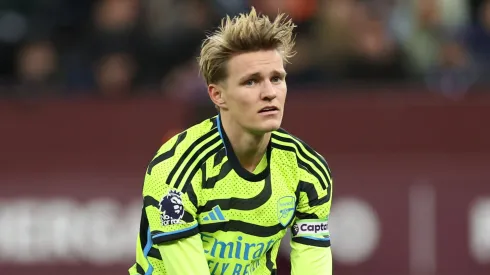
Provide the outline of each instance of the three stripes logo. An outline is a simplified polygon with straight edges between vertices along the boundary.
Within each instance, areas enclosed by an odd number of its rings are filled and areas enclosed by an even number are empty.
[[[217,205],[213,207],[212,210],[207,213],[201,220],[201,224],[216,223],[221,222],[228,221],[228,219],[226,219],[219,205]]]

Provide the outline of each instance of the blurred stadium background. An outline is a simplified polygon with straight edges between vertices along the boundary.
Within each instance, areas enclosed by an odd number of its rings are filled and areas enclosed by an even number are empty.
[[[298,25],[297,44],[298,54],[288,66],[289,95],[284,127],[310,144],[327,158],[335,177],[333,208],[331,222],[336,275],[489,275],[490,268],[490,0],[482,0],[109,0],[0,0],[0,273],[21,275],[40,274],[98,275],[124,274],[133,261],[141,205],[140,194],[146,165],[162,142],[174,133],[215,113],[198,73],[195,60],[205,31],[216,25],[224,14],[236,14],[254,5],[264,13],[274,15],[279,10],[289,13]],[[285,242],[279,260],[279,274],[289,274],[288,246]]]

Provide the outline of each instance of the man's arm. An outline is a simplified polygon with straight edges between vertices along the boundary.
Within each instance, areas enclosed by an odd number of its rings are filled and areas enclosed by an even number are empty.
[[[207,264],[206,259],[203,253],[203,245],[198,233],[196,235],[182,239],[161,244],[157,246],[161,257],[161,260],[167,274],[199,275],[209,275],[209,268]],[[129,275],[144,275],[151,268],[147,263],[144,268],[138,264],[133,265],[129,271]],[[152,264],[153,275],[161,274],[157,266],[160,265],[152,260],[149,264]]]
[[[308,219],[306,220],[297,220],[294,224],[292,229],[291,250],[291,263],[292,267],[291,274],[294,275],[308,274],[327,275],[332,275],[332,255],[330,245],[330,238],[328,230],[328,220]]]
[[[165,244],[159,245],[159,249],[163,263],[168,274],[201,275],[209,275],[209,267],[203,253],[203,245],[199,235],[194,235],[194,236],[183,239],[170,242]]]
[[[311,158],[309,169],[301,168],[300,171],[301,178],[298,187],[298,203],[296,208],[295,219],[291,228],[292,233],[291,246],[291,263],[292,267],[291,274],[296,275],[305,274],[332,275],[332,255],[330,245],[330,236],[328,226],[328,219],[330,212],[332,193],[332,181],[329,170],[326,163],[322,157],[318,155],[318,158]]]
[[[192,188],[194,184],[200,184],[201,175],[187,173],[194,170],[192,161],[194,152],[191,141],[186,140],[186,133],[183,132],[163,145],[148,167],[145,178],[143,190],[144,206],[140,228],[140,234],[138,238],[138,246],[142,252],[138,259],[144,271],[153,270],[153,274],[161,274],[165,269],[165,274],[198,275],[209,275],[209,268],[207,264],[196,218],[197,204],[197,196]]]
[[[322,248],[324,247],[316,247],[293,242],[291,244],[292,249],[291,252],[291,260],[292,268],[291,273],[292,275],[315,274],[325,274],[332,275],[332,256],[330,247]]]

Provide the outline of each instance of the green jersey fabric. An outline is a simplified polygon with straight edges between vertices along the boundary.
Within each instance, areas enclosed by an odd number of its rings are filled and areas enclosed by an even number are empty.
[[[130,270],[131,274],[153,274],[170,275],[163,264],[157,245],[200,234],[210,274],[251,274],[256,275],[275,274],[277,268],[276,263],[280,242],[289,227],[292,232],[292,241],[303,245],[326,248],[330,246],[328,226],[332,191],[332,181],[329,168],[324,158],[299,139],[281,129],[272,133],[266,154],[254,173],[249,172],[241,166],[220,123],[220,117],[216,116],[190,128],[172,138],[162,146],[148,166],[143,189],[144,204],[137,244],[136,262]]]

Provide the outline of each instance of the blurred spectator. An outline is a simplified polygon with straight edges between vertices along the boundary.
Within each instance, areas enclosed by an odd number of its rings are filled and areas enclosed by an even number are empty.
[[[315,23],[312,27],[310,32],[298,34],[296,47],[298,54],[292,59],[292,63],[288,68],[289,79],[301,84],[308,82],[325,82],[334,78],[346,59],[347,56],[351,49],[355,36],[351,29],[352,20],[356,20],[355,11],[357,3],[353,0],[333,0],[320,3],[315,19]]]
[[[198,54],[199,47],[205,37],[205,30],[208,30],[213,20],[211,8],[203,1],[195,0],[183,1],[161,0],[143,0],[143,23],[145,30],[146,38],[146,42],[144,50],[141,54],[141,68],[140,81],[148,86],[158,89],[164,78],[180,66],[185,65],[190,59],[195,62],[195,58]]]
[[[346,79],[359,81],[384,80],[390,82],[403,80],[407,77],[405,58],[404,54],[397,43],[388,35],[388,31],[382,17],[378,12],[379,6],[369,6],[358,4],[356,11],[356,15],[358,19],[354,21],[353,28],[355,35],[353,42],[352,52],[347,56],[345,68],[342,74]]]
[[[477,64],[481,81],[488,81],[490,74],[490,5],[490,1],[484,0],[477,6],[478,10],[477,17],[474,24],[472,25],[467,33],[466,41],[468,45],[471,54]]]
[[[103,96],[107,98],[114,98],[112,99],[124,98],[130,95],[133,89],[133,81],[136,70],[136,66],[132,57],[125,53],[114,53],[104,56],[98,63],[95,72],[98,91]]]
[[[437,92],[442,93],[451,98],[459,98],[467,92],[470,86],[474,84],[477,79],[477,72],[474,61],[469,54],[463,40],[459,35],[450,33],[442,40],[439,54],[437,56],[437,62],[427,75],[427,81],[430,87]]]
[[[469,20],[469,9],[467,0],[409,0],[411,1],[398,0],[394,11],[391,18],[391,27],[400,43],[408,55],[410,62],[411,72],[417,76],[422,76],[430,70],[436,64],[441,47],[441,35],[446,32],[453,32],[461,29],[465,27]]]
[[[137,63],[135,56],[136,52],[138,25],[140,3],[136,0],[103,0],[95,6],[94,13],[94,34],[91,40],[92,57],[96,65],[95,75],[98,91],[102,96],[112,98],[117,98],[129,96],[132,90],[134,78],[136,73]]]
[[[77,43],[70,44],[65,50],[62,55],[63,63],[63,71],[67,88],[71,91],[81,91],[84,93],[93,93],[100,84],[100,75],[106,69],[97,67],[98,65],[105,66],[106,63],[112,64],[112,60],[124,60],[119,57],[119,53],[124,53],[124,55],[129,55],[128,59],[133,60],[132,63],[137,62],[135,57],[138,38],[139,1],[135,0],[100,0],[91,6],[92,18],[81,31],[76,38]],[[124,62],[117,61],[116,63],[123,64]],[[117,75],[118,71],[113,74]],[[120,85],[124,86],[125,82]],[[115,67],[111,65],[108,67]]]
[[[167,91],[167,95],[171,97],[178,98],[187,102],[190,107],[188,107],[195,111],[189,113],[186,119],[188,124],[192,125],[199,122],[204,117],[210,117],[216,115],[216,110],[209,97],[207,91],[207,86],[204,80],[200,77],[197,63],[195,60],[191,60],[173,71],[162,81],[162,90]]]
[[[103,0],[97,5],[94,16],[97,28],[101,32],[124,32],[130,29],[135,26],[138,15],[139,5],[139,1],[135,0]]]
[[[292,70],[293,74],[300,74],[305,82],[334,83],[339,81],[343,83],[347,81],[394,80],[403,80],[406,75],[405,57],[398,44],[388,34],[388,30],[384,21],[383,13],[386,9],[390,10],[390,6],[382,5],[374,2],[366,3],[353,0],[332,0],[322,4],[316,23],[309,35],[298,37],[298,55],[293,61]],[[302,79],[295,79],[296,82]]]
[[[39,89],[32,89],[31,94],[53,94],[47,90],[61,90],[73,97],[76,93],[114,97],[143,95],[150,91],[154,94],[173,93],[175,89],[186,90],[175,93],[194,102],[203,102],[201,95],[202,81],[197,75],[195,61],[201,42],[223,16],[248,11],[252,4],[261,12],[273,17],[279,12],[286,12],[297,25],[297,54],[288,65],[288,82],[294,92],[294,86],[325,85],[336,84],[351,85],[361,82],[373,82],[380,85],[407,80],[418,82],[425,80],[433,87],[442,87],[444,82],[457,87],[465,87],[474,81],[477,68],[481,80],[486,80],[490,70],[490,0],[279,0],[188,0],[184,1],[166,0],[97,0],[75,1],[51,0],[0,1],[0,85],[17,85],[23,89],[2,89],[2,94],[16,92],[28,93],[28,85],[40,85]],[[470,14],[476,15],[477,20],[468,27]]]
[[[197,63],[195,60],[191,60],[179,67],[174,70],[163,79],[162,84],[162,90],[166,90],[168,95],[186,100],[190,102],[195,101],[199,101],[208,99],[207,86],[205,82],[199,74],[199,68]]]
[[[47,82],[54,74],[57,67],[56,62],[56,51],[52,43],[45,41],[41,41],[28,44],[20,51],[18,62],[18,75],[21,82]]]
[[[36,41],[38,42],[27,43],[20,51],[17,61],[17,68],[18,92],[22,95],[28,95],[32,94],[34,96],[45,95],[50,95],[56,92],[55,86],[60,81],[57,79],[58,73],[58,63],[56,50],[53,44],[48,41]]]

